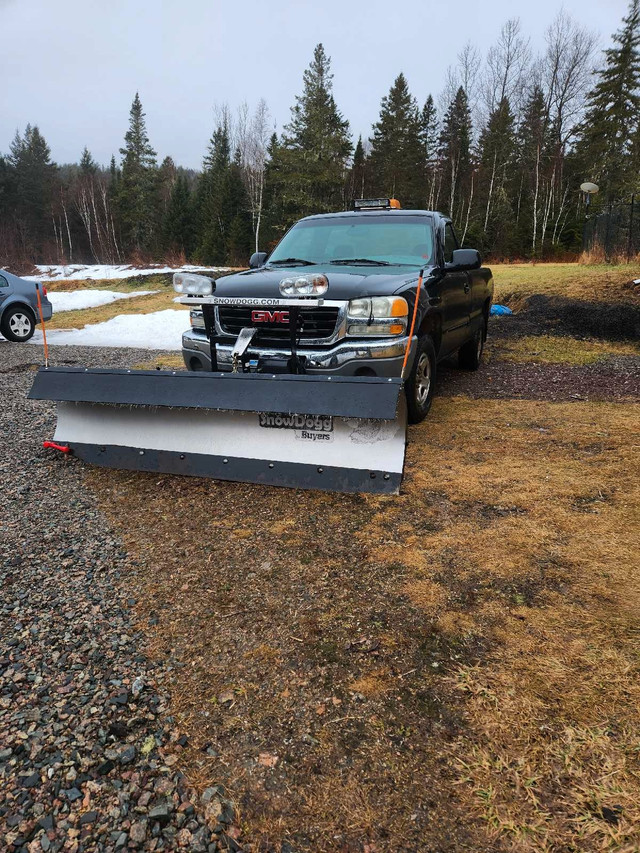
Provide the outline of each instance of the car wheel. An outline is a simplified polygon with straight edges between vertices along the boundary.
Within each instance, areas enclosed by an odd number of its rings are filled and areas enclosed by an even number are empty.
[[[35,319],[30,309],[20,305],[8,308],[4,313],[0,327],[3,336],[9,340],[15,342],[26,342],[33,336],[35,329]]]
[[[409,422],[413,424],[421,422],[427,415],[432,403],[436,374],[436,357],[435,348],[431,337],[426,335],[419,338],[413,363],[405,385]]]
[[[468,341],[460,348],[458,359],[460,368],[471,371],[477,370],[481,362],[486,336],[486,321],[482,328],[477,331],[472,338]]]

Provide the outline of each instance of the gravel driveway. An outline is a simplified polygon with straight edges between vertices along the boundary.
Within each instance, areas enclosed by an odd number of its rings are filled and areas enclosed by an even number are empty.
[[[137,570],[84,485],[81,465],[55,466],[40,443],[54,434],[53,406],[25,400],[34,374],[32,362],[42,357],[40,348],[0,343],[0,419],[4,439],[1,458],[0,513],[3,522],[0,543],[0,823],[0,849],[13,851],[172,850],[180,848],[194,851],[237,850],[231,803],[225,802],[222,790],[209,788],[198,803],[176,766],[186,740],[168,715],[168,698],[159,685],[173,664],[168,659],[159,671],[140,652],[140,634],[133,622],[133,600],[124,581]],[[153,352],[73,348],[55,349],[55,363],[126,366],[157,355]]]

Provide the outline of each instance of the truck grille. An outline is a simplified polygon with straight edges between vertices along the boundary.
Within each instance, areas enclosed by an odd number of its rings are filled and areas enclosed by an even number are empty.
[[[222,331],[227,334],[237,336],[242,328],[254,326],[260,330],[254,339],[263,342],[271,341],[286,342],[290,341],[290,329],[289,324],[279,323],[254,323],[251,318],[253,307],[218,306],[218,318]],[[302,331],[299,336],[301,341],[313,339],[323,339],[330,338],[334,333],[338,317],[338,307],[319,307],[315,308],[301,309],[300,314],[303,321]]]

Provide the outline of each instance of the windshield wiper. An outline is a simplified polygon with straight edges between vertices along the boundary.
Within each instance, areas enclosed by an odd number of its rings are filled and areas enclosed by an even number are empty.
[[[284,259],[278,259],[274,261],[269,261],[268,263],[273,266],[278,265],[283,265],[285,264],[290,265],[295,264],[304,266],[315,265],[316,262],[298,258],[286,258]]]
[[[391,265],[390,262],[366,258],[348,258],[344,259],[339,259],[331,260],[329,264],[336,265],[364,265],[387,266]]]

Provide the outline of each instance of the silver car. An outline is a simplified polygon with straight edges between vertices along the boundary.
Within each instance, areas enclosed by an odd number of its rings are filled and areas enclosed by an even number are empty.
[[[33,336],[36,326],[40,321],[37,298],[37,288],[35,282],[24,280],[4,270],[0,270],[0,334],[11,342],[26,342]],[[53,313],[52,306],[46,295],[46,289],[40,284],[40,290],[42,313],[42,318],[46,321],[50,319]]]

